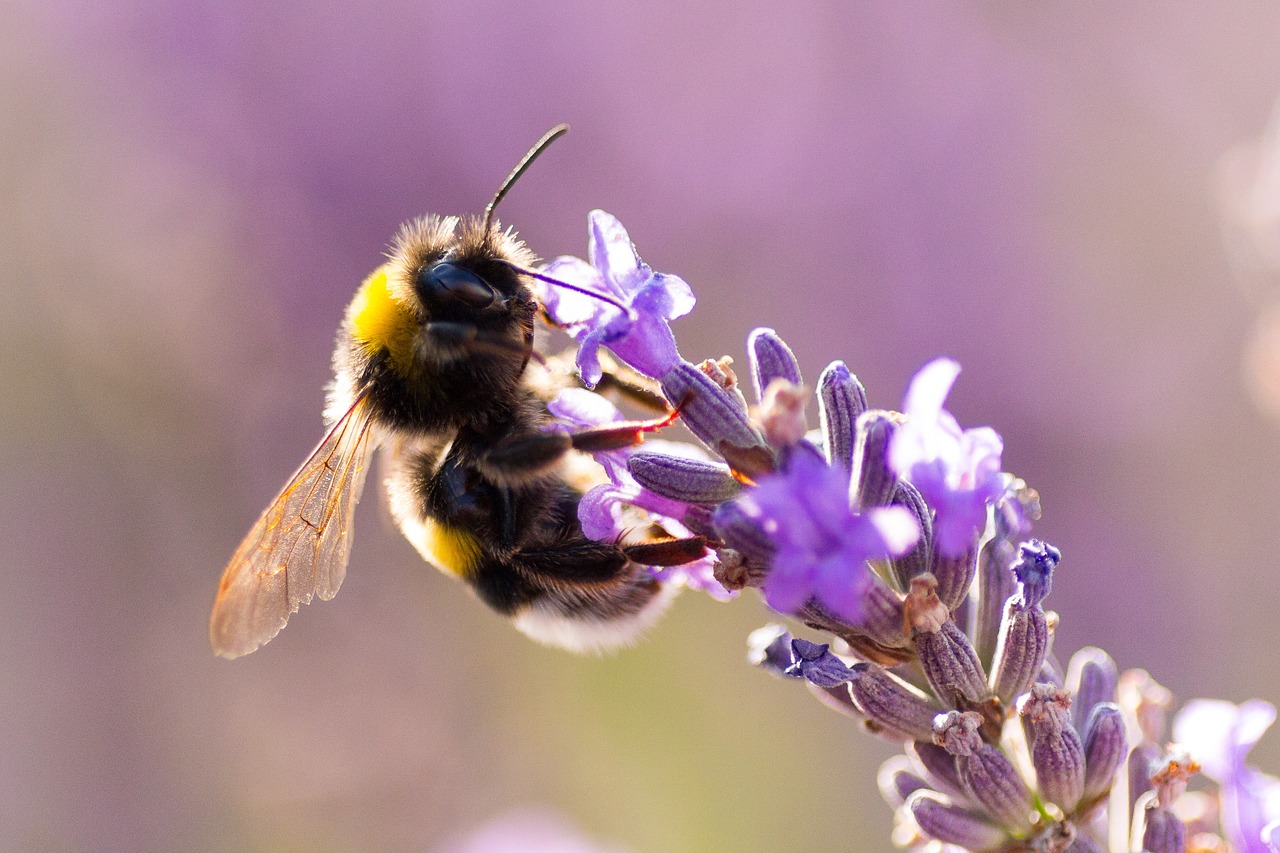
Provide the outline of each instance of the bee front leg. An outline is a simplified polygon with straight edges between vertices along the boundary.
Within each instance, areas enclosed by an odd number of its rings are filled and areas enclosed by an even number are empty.
[[[487,478],[506,484],[518,484],[549,473],[570,449],[589,453],[621,449],[640,444],[646,433],[658,430],[673,423],[679,414],[677,409],[663,418],[647,421],[619,421],[569,432],[526,433],[503,438],[488,448],[476,461]]]

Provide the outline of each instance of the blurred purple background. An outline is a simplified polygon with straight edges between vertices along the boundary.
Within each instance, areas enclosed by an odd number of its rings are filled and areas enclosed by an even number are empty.
[[[536,648],[420,561],[391,525],[371,483],[347,583],[337,601],[307,608],[273,644],[233,664],[209,654],[205,622],[218,575],[245,530],[316,440],[333,331],[353,290],[402,220],[423,212],[478,212],[524,148],[558,120],[574,126],[512,193],[501,212],[543,256],[584,252],[586,211],[602,206],[624,221],[648,261],[693,283],[701,303],[676,329],[687,357],[736,356],[750,327],[771,324],[791,342],[811,376],[835,357],[848,361],[880,406],[896,406],[911,372],[938,353],[966,366],[951,402],[964,425],[991,424],[1006,437],[1006,465],[1041,490],[1046,516],[1037,530],[1066,554],[1049,603],[1060,612],[1059,656],[1089,642],[1109,649],[1122,666],[1145,666],[1179,695],[1279,700],[1280,425],[1264,407],[1272,350],[1251,331],[1280,303],[1280,275],[1256,256],[1265,216],[1241,213],[1263,131],[1280,88],[1280,8],[1274,4],[934,4],[655,4],[645,12],[596,4],[399,3],[356,5],[7,2],[0,37],[0,221],[4,556],[0,557],[0,850],[431,850],[515,808],[552,808],[592,836],[638,851],[889,849],[889,813],[875,792],[874,769],[892,750],[743,660],[746,633],[769,618],[754,598],[723,605],[687,594],[642,647],[602,662]],[[1254,758],[1280,771],[1280,733],[1271,733]]]

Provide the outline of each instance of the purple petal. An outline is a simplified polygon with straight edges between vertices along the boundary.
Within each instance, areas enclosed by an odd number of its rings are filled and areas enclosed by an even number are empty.
[[[628,323],[619,336],[607,338],[603,341],[617,357],[646,376],[659,379],[681,362],[674,336],[664,319],[656,314],[639,311],[634,320]],[[620,323],[610,323],[610,331],[615,333]]]
[[[607,303],[570,289],[559,287],[544,281],[536,280],[539,296],[550,317],[557,325],[569,327],[588,322],[603,311],[618,313],[617,309]],[[587,262],[573,256],[561,256],[542,267],[541,272],[547,276],[575,286],[604,293],[607,289],[601,274]]]
[[[594,388],[599,382],[603,374],[602,368],[599,362],[598,350],[604,335],[602,331],[592,331],[584,336],[579,342],[579,347],[575,359],[575,363],[584,384],[589,388]]]
[[[689,285],[682,279],[672,274],[653,273],[635,294],[632,303],[636,310],[654,314],[666,320],[672,320],[689,313],[695,305],[696,300]]]
[[[1248,751],[1275,720],[1277,710],[1269,703],[1255,699],[1238,706],[1222,700],[1197,699],[1188,702],[1175,718],[1173,731],[1175,740],[1186,749],[1202,767],[1205,774],[1220,784],[1228,783],[1241,772]]]
[[[943,404],[960,372],[960,365],[952,359],[940,358],[927,364],[914,376],[909,385],[904,405],[904,413],[913,418],[918,418],[933,421],[943,410]]]
[[[793,613],[799,610],[810,597],[813,577],[812,567],[804,561],[801,556],[779,551],[775,558],[775,563],[765,582],[764,595],[767,605],[781,613]]]
[[[1262,840],[1268,847],[1272,853],[1280,853],[1280,818],[1268,824],[1262,831]]]
[[[616,514],[621,494],[615,485],[603,484],[588,491],[581,499],[578,506],[578,516],[584,535],[591,539],[599,541],[615,541],[622,533]]]
[[[844,619],[852,623],[860,622],[863,616],[862,597],[870,585],[871,575],[861,563],[852,563],[846,554],[838,553],[817,564],[813,592],[825,606]]]
[[[556,418],[578,428],[588,428],[623,419],[622,413],[606,398],[598,394],[579,388],[568,388],[560,391],[557,395],[547,406],[548,411]]]
[[[633,244],[624,228],[617,218],[602,210],[596,209],[589,213],[589,262],[603,277],[609,290],[617,296],[628,296],[648,278],[648,270],[641,262]]]
[[[874,526],[889,556],[902,556],[914,546],[920,535],[920,528],[913,514],[903,506],[892,506],[873,509],[865,515]]]

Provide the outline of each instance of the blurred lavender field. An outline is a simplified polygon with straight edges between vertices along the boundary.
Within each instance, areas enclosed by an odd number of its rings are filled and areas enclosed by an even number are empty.
[[[602,206],[624,221],[649,263],[689,280],[701,302],[676,328],[687,358],[741,354],[752,326],[777,327],[811,374],[840,357],[865,381],[874,405],[896,407],[910,375],[933,355],[953,355],[966,369],[948,403],[965,425],[989,424],[1005,435],[1005,465],[1041,490],[1046,517],[1036,530],[1065,554],[1048,606],[1060,612],[1059,656],[1089,642],[1107,648],[1122,666],[1144,666],[1179,695],[1280,701],[1274,592],[1280,579],[1280,424],[1266,406],[1280,360],[1253,331],[1280,301],[1280,275],[1259,251],[1280,251],[1280,229],[1247,199],[1261,138],[1280,88],[1280,6],[1136,3],[1096,11],[1071,4],[825,4],[659,4],[643,13],[591,4],[436,2],[294,6],[232,0],[205,12],[190,4],[8,0],[0,40],[0,315],[2,319],[0,531],[0,850],[433,850],[518,807],[549,807],[593,837],[637,851],[892,849],[874,770],[891,750],[744,663],[745,634],[768,618],[754,598],[723,605],[688,594],[642,647],[602,662],[537,648],[423,563],[393,528],[372,481],[360,511],[350,575],[337,601],[307,608],[275,643],[235,664],[209,654],[205,624],[218,575],[250,523],[316,441],[332,336],[345,304],[401,221],[422,212],[478,212],[524,148],[558,120],[574,125],[504,201],[501,213],[543,256],[584,252],[586,211]],[[1252,758],[1280,772],[1280,738],[1272,732]]]

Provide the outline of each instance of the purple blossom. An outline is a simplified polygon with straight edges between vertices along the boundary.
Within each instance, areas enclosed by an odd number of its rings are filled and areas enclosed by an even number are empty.
[[[775,545],[775,552],[764,588],[765,601],[778,612],[794,613],[813,596],[836,615],[856,623],[862,616],[862,597],[875,581],[865,561],[905,553],[915,542],[920,532],[912,515],[902,507],[881,507],[859,515],[850,509],[845,472],[829,467],[813,454],[796,453],[783,472],[762,478],[758,485],[737,501],[740,509],[759,524]]]
[[[606,346],[623,361],[647,376],[660,379],[681,360],[668,322],[691,311],[696,301],[688,284],[677,276],[657,273],[641,260],[624,227],[616,218],[600,209],[589,213],[589,262],[570,256],[560,256],[545,266],[541,273],[573,286],[606,295],[612,302],[603,301],[572,290],[542,283],[540,296],[549,316],[580,344],[575,361],[587,387],[595,387],[602,375],[597,348]],[[623,312],[614,302],[627,306]]]
[[[635,447],[593,452],[593,457],[604,469],[609,481],[589,489],[579,502],[578,513],[583,532],[589,538],[599,541],[618,541],[628,529],[637,526],[633,510],[641,510],[653,517],[647,519],[658,524],[673,536],[679,538],[693,535],[680,521],[689,509],[689,504],[661,496],[640,485],[627,468],[627,461]],[[623,420],[624,416],[609,400],[584,388],[563,389],[548,405],[548,411],[560,421],[552,429],[586,428]],[[734,597],[713,577],[714,555],[709,554],[700,560],[674,567],[650,567],[651,574],[661,579],[680,583],[706,592],[722,600]],[[685,443],[647,441],[646,447],[675,455],[705,458],[695,446]]]
[[[1001,468],[1002,439],[994,430],[985,427],[962,430],[953,416],[942,406],[960,370],[959,364],[949,359],[936,359],[920,370],[910,383],[903,410],[908,420],[896,431],[889,449],[889,466],[917,487],[935,512],[934,531],[936,545],[940,553],[955,556],[963,555],[976,544],[978,535],[985,529],[988,505],[1001,497],[1005,491]]]
[[[849,681],[854,677],[853,671],[841,660],[830,652],[828,644],[817,644],[801,638],[794,638],[791,642],[791,651],[793,663],[785,670],[785,674],[803,677],[819,687],[832,688]]]
[[[1201,766],[1203,773],[1218,784],[1221,803],[1221,819],[1224,832],[1238,853],[1267,853],[1269,848],[1263,837],[1264,828],[1272,821],[1280,819],[1280,779],[1261,772],[1245,764],[1247,753],[1276,719],[1276,708],[1269,703],[1256,699],[1239,705],[1219,700],[1198,699],[1187,703],[1174,720],[1174,737]]]

